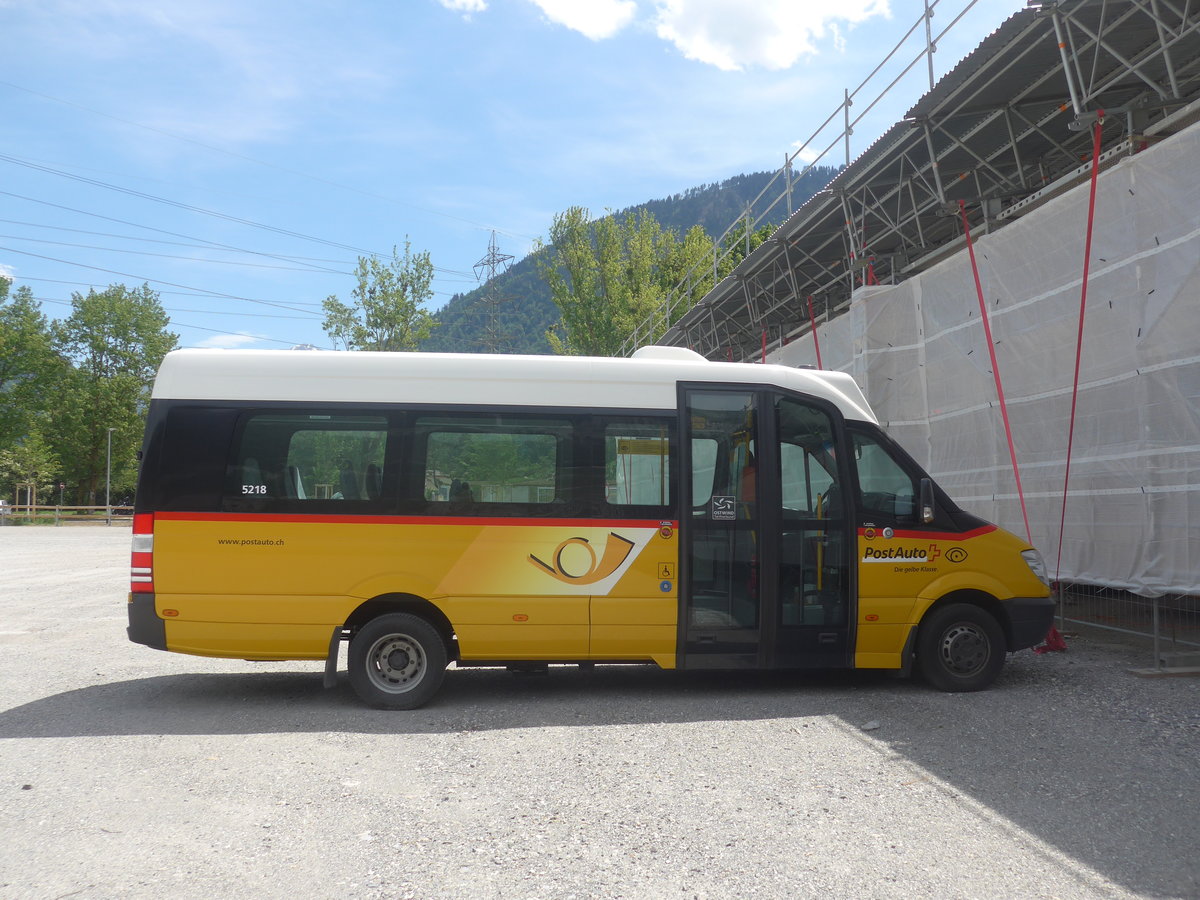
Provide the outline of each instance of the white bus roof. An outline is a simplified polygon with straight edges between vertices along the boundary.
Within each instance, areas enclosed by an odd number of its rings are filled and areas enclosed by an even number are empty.
[[[187,349],[174,351],[165,356],[153,388],[152,399],[268,402],[272,401],[502,405],[591,408],[675,409],[677,381],[770,385],[812,395],[834,403],[846,418],[878,423],[858,386],[848,374],[772,365],[711,362],[684,348],[644,347],[631,358],[321,351]]]

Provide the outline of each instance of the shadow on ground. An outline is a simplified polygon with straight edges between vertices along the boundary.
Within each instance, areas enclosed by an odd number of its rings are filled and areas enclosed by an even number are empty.
[[[890,749],[1068,856],[1139,893],[1151,896],[1200,896],[1200,816],[1200,755],[1194,733],[1166,739],[1130,706],[1115,706],[1084,670],[1023,654],[990,692],[952,696],[874,673],[684,673],[645,667],[552,668],[547,676],[518,676],[495,669],[452,670],[435,702],[423,709],[395,714],[359,706],[344,676],[334,690],[322,690],[320,671],[160,676],[92,686],[51,696],[0,713],[0,740],[88,736],[252,734],[327,732],[358,734],[448,734],[503,729],[592,727],[835,717],[854,729],[877,722],[863,737],[881,752]],[[1186,686],[1182,698],[1196,695]]]

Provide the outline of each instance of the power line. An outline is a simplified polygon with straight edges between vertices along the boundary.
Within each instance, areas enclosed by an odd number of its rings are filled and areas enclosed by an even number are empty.
[[[169,321],[168,325],[180,328],[187,328],[236,337],[249,337],[259,341],[264,341],[294,346],[302,342],[291,340],[285,340],[254,335],[243,332],[235,332],[173,321]],[[43,302],[70,305],[67,301],[63,301],[46,298],[34,298]],[[335,349],[327,347],[317,349]]]
[[[245,261],[208,259],[124,248],[115,248],[14,235],[0,234],[0,239],[20,240],[67,247],[97,250],[112,253],[123,253],[194,262],[273,269],[278,270],[310,272],[314,269],[304,267],[275,265]],[[329,271],[333,274],[349,276],[351,272],[335,272]]]
[[[235,317],[243,317],[285,319],[312,322],[316,321],[315,315],[297,316],[291,316],[272,314],[191,309],[163,306],[164,311],[171,313],[177,312]],[[33,299],[39,302],[50,303],[62,305],[72,305],[72,301],[48,297],[34,296]]]
[[[253,299],[166,281],[159,279],[155,279],[82,263],[60,259],[7,247],[0,246],[0,250],[19,254],[58,263],[80,267],[117,275],[148,283],[164,284],[173,287],[179,287],[194,291],[200,291],[211,296],[257,303],[289,310],[301,312],[306,312],[277,302]]]
[[[133,235],[127,235],[109,232],[101,232],[55,225],[0,218],[1,223],[94,236],[197,249],[222,250],[226,252],[251,253],[255,252],[229,246],[166,240]],[[278,258],[286,260],[337,264],[347,266],[352,265],[351,261],[325,258],[316,258],[285,254],[280,254]],[[198,238],[192,240],[204,240]]]
[[[380,256],[376,252],[278,227],[165,198],[84,176],[74,174],[55,168],[23,160],[0,153],[0,160],[28,168],[135,197],[167,205],[182,210],[201,214],[283,235],[339,248],[367,256]]]
[[[7,196],[47,206],[69,212],[92,217],[132,227],[145,229],[153,232],[202,242],[214,247],[273,258],[286,259],[275,255],[236,247],[229,245],[159,228],[104,215],[59,204],[53,202],[6,191],[0,191],[0,195]],[[326,270],[336,274],[342,274],[332,270]]]
[[[18,281],[35,281],[58,284],[70,285],[81,287],[94,288],[96,284],[89,282],[82,282],[23,275],[14,275],[13,278]],[[240,297],[236,299],[239,299],[254,303],[270,304],[280,302],[285,302],[295,306],[321,306],[320,302],[291,300],[285,301],[270,301],[258,298]],[[201,293],[185,291],[156,290],[156,293],[164,295],[195,297],[207,298],[213,296],[209,293]]]
[[[17,281],[38,281],[92,288],[96,284],[92,282],[83,282],[23,275],[10,276]],[[281,302],[285,302],[292,305],[283,308],[291,308],[295,306],[321,306],[322,302],[296,300],[276,301],[247,297],[238,295],[232,298],[249,302],[275,305]],[[168,295],[202,297],[212,297],[215,293],[204,289],[195,289],[201,293],[184,291],[156,290],[156,293]],[[443,296],[452,297],[458,295],[445,291],[433,291],[432,293]],[[67,261],[63,261],[71,265],[84,265]],[[153,280],[132,276],[124,276],[137,278],[139,280]],[[216,295],[227,297],[231,295]]]
[[[0,191],[0,196],[7,196],[65,211],[167,235],[200,242],[205,246],[228,251],[260,256],[285,261],[333,262],[342,265],[350,264],[339,260],[327,260],[267,253],[234,246],[194,236],[167,230],[109,216],[7,191]],[[474,283],[475,279],[468,272],[433,266],[434,270],[446,274],[461,276],[464,283]],[[312,271],[324,271],[334,274],[344,275],[347,273],[319,266],[313,266]],[[63,226],[43,225],[34,224],[34,227],[53,228],[63,228]],[[113,235],[131,240],[140,240],[134,236]],[[104,234],[84,231],[81,233]],[[141,239],[149,241],[153,239]]]
[[[319,183],[428,214],[462,222],[477,228],[497,231],[508,236],[532,240],[536,240],[535,236],[495,228],[458,216],[405,203],[397,199],[262,160],[212,145],[164,130],[96,110],[78,103],[33,90],[11,82],[0,80],[1,85],[112,120],[202,148],[217,153],[290,174]]]

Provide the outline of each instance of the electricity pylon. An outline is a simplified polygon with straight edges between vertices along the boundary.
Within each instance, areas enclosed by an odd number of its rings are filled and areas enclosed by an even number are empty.
[[[511,335],[503,331],[500,323],[502,308],[511,298],[500,296],[495,279],[508,270],[514,256],[500,253],[497,246],[496,232],[492,231],[487,255],[473,266],[477,280],[483,281],[484,293],[482,300],[486,316],[484,336],[479,342],[487,352],[502,353],[510,349]]]

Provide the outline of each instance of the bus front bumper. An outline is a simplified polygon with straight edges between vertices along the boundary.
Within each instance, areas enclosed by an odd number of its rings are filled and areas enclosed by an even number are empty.
[[[1010,652],[1035,646],[1043,642],[1053,622],[1055,607],[1055,602],[1053,596],[1028,598],[1018,597],[1005,601],[1010,623]]]

